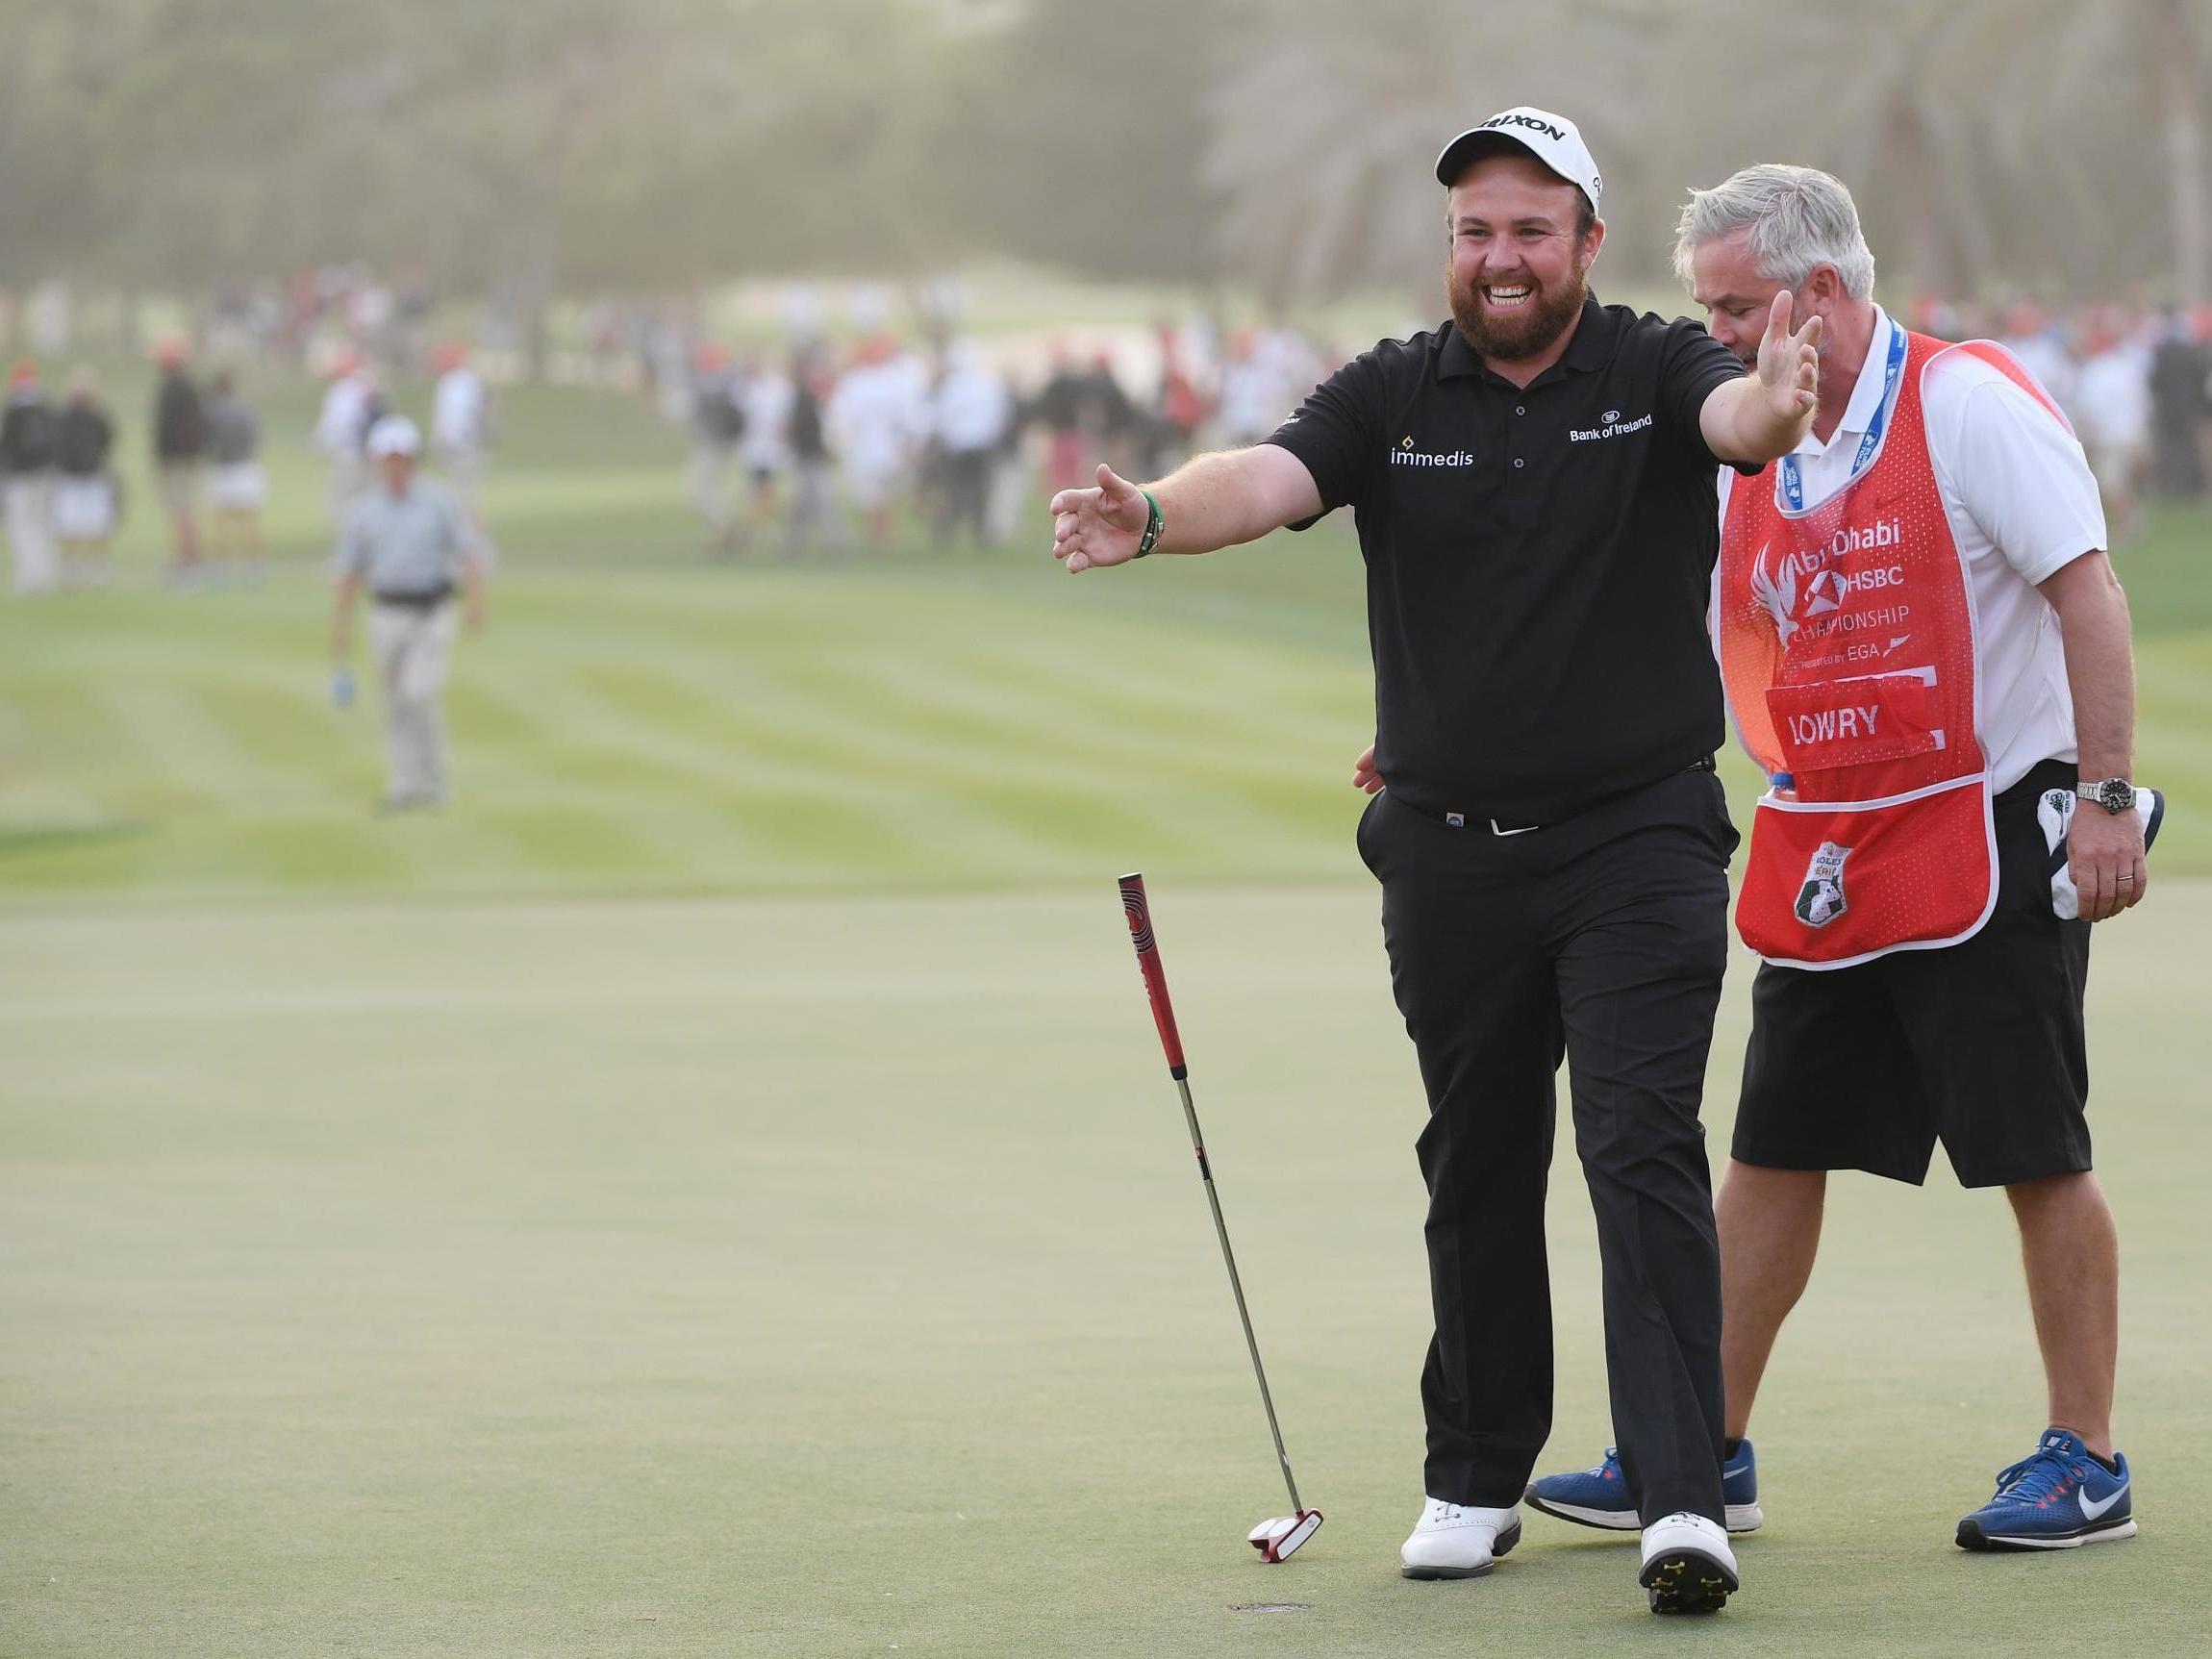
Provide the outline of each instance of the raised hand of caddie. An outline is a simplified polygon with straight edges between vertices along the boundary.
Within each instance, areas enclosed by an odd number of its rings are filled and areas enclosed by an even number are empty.
[[[1758,353],[1758,375],[1767,406],[1776,419],[1803,430],[1809,428],[1818,405],[1819,345],[1822,332],[1822,319],[1817,314],[1809,317],[1801,329],[1792,332],[1794,307],[1790,291],[1785,289],[1775,295]]]
[[[1049,503],[1054,519],[1054,558],[1062,560],[1070,574],[1096,566],[1116,566],[1135,558],[1149,517],[1149,507],[1140,489],[1102,464],[1096,468],[1096,487],[1062,490]]]

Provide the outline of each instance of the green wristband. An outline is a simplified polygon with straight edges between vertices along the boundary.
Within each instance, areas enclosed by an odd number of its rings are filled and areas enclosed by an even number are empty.
[[[1148,517],[1134,557],[1139,559],[1147,556],[1155,550],[1164,532],[1164,517],[1157,498],[1146,489],[1139,490],[1148,504]]]

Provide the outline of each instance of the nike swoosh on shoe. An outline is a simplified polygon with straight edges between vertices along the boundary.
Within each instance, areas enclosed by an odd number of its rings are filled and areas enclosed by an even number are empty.
[[[2085,1520],[2091,1521],[2099,1521],[2127,1493],[2128,1487],[2123,1484],[2102,1499],[2093,1503],[2084,1489],[2077,1492],[2079,1506]]]

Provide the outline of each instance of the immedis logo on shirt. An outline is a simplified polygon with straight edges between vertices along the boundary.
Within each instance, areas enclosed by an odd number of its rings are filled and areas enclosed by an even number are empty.
[[[1402,439],[1400,446],[1390,453],[1392,465],[1426,467],[1462,467],[1473,465],[1474,457],[1468,451],[1461,449],[1446,453],[1421,451],[1415,448],[1415,440],[1409,434]]]
[[[1844,867],[1853,848],[1823,841],[1810,861],[1794,907],[1797,917],[1812,928],[1823,927],[1845,913],[1848,907],[1844,883]]]

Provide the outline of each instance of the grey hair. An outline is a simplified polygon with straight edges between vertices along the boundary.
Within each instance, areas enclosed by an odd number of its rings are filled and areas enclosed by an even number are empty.
[[[1672,265],[1685,287],[1692,283],[1692,263],[1697,247],[1748,227],[1748,248],[1763,275],[1796,289],[1822,264],[1834,264],[1850,298],[1865,301],[1873,292],[1876,267],[1849,191],[1838,179],[1819,169],[1769,163],[1745,168],[1711,189],[1693,191],[1680,215]]]

